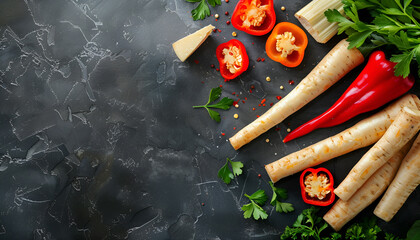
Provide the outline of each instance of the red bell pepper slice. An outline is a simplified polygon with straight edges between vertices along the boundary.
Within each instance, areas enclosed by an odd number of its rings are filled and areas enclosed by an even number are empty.
[[[233,26],[237,29],[245,32],[252,35],[259,36],[264,35],[270,32],[273,28],[277,19],[275,14],[273,0],[239,0],[232,15],[231,21]]]
[[[334,189],[334,182],[331,172],[324,168],[312,169],[314,168],[308,168],[301,173],[300,180],[301,194],[304,202],[310,204],[318,206],[327,206],[334,202],[335,198]]]
[[[335,126],[348,120],[359,114],[376,109],[404,94],[413,87],[415,80],[412,74],[405,78],[401,76],[394,76],[394,69],[396,63],[387,60],[383,51],[374,51],[371,55],[367,64],[360,74],[333,106],[330,107],[326,112],[304,124],[287,135],[283,141],[287,142],[291,140],[304,135],[316,129]]]
[[[266,51],[269,58],[273,60],[282,64],[287,67],[296,67],[302,62],[304,55],[305,50],[308,44],[308,40],[307,36],[303,30],[295,24],[288,22],[282,22],[277,24],[272,32],[268,38],[266,44]]]
[[[216,50],[216,56],[219,62],[219,66],[220,72],[223,78],[227,81],[235,78],[245,71],[246,71],[249,65],[249,59],[244,45],[238,40],[233,39],[225,43],[219,45]]]

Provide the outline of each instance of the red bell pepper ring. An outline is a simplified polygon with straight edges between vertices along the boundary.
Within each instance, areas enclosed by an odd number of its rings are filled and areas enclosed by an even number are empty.
[[[323,168],[314,169],[312,168],[308,168],[301,173],[300,180],[301,194],[304,202],[310,204],[318,206],[327,206],[334,202],[335,198],[334,189],[334,183],[332,175],[327,169]]]
[[[277,19],[275,14],[273,0],[239,0],[232,15],[231,22],[234,27],[239,30],[247,33],[252,35],[259,36],[264,35],[270,32],[273,28]]]
[[[219,62],[219,66],[220,72],[222,76],[225,80],[230,80],[235,78],[245,71],[246,71],[249,65],[249,59],[244,45],[238,40],[233,39],[225,43],[219,45],[216,50],[216,56]]]
[[[286,136],[283,142],[286,142],[304,135],[316,129],[330,127],[338,125],[350,119],[359,114],[373,110],[378,108],[402,95],[412,88],[416,79],[411,75],[405,78],[394,75],[394,67],[396,63],[387,60],[383,51],[375,51],[371,55],[367,64],[360,74],[333,106],[329,108],[326,112],[304,124],[299,127]]]

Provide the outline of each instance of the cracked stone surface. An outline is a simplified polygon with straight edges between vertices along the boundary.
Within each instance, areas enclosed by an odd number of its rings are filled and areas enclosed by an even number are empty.
[[[286,188],[296,211],[288,214],[278,214],[269,203],[264,206],[269,215],[268,220],[258,221],[243,218],[241,206],[247,203],[244,193],[251,194],[261,187],[271,196],[264,165],[286,155],[341,131],[370,114],[365,114],[337,127],[322,129],[287,144],[282,143],[287,128],[294,128],[323,112],[349,85],[361,69],[357,68],[315,100],[280,124],[238,151],[233,150],[228,141],[229,137],[269,108],[269,103],[277,101],[276,96],[285,96],[322,58],[341,38],[335,38],[325,45],[317,44],[310,36],[306,57],[300,67],[290,69],[270,60],[264,51],[267,36],[255,37],[236,30],[226,23],[225,11],[232,13],[237,1],[223,2],[221,6],[211,8],[212,14],[219,13],[219,22],[210,17],[202,21],[193,21],[190,13],[195,5],[181,0],[1,0],[0,6],[0,239],[273,239],[278,239],[285,226],[291,225],[302,210],[308,207],[301,199],[297,175],[282,179],[276,186]],[[217,45],[232,38],[233,30],[246,47],[250,58],[250,68],[239,79],[226,83],[210,64],[217,64],[215,53]],[[172,51],[171,43],[210,23],[222,31],[214,33],[186,62],[181,62]],[[391,223],[378,222],[384,230],[403,236],[413,222],[420,217],[420,192],[416,189]],[[223,84],[223,95],[239,100],[239,108],[221,112],[222,120],[219,124],[210,119],[204,110],[191,107],[206,102],[210,89]],[[322,164],[333,172],[338,183],[368,149],[362,149]],[[227,186],[218,178],[217,173],[227,157],[244,163],[244,173]],[[288,21],[298,24],[292,14],[305,5],[306,1],[274,1],[278,21]],[[372,205],[356,219],[372,214]],[[258,107],[263,97],[267,99],[267,107]],[[411,92],[420,93],[417,84]],[[285,12],[280,10],[281,4],[287,7]],[[232,118],[235,113],[240,114],[238,119]],[[270,75],[272,82],[264,81]]]

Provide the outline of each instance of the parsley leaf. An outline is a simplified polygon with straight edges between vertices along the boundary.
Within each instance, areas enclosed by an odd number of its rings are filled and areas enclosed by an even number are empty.
[[[407,240],[412,240],[419,239],[420,237],[420,220],[417,220],[411,227],[407,233]]]
[[[294,211],[294,208],[292,204],[290,203],[285,203],[280,201],[280,200],[285,199],[287,199],[288,195],[287,194],[287,190],[282,188],[276,188],[272,182],[270,181],[269,183],[273,191],[273,195],[271,200],[270,203],[271,205],[275,206],[277,212],[282,213],[286,213]]]
[[[329,238],[321,238],[320,233],[328,227],[328,224],[320,217],[316,215],[320,208],[313,207],[303,210],[301,214],[297,218],[296,222],[292,226],[292,228],[287,226],[284,232],[281,236],[281,240],[288,239],[314,239],[318,240],[325,239],[331,239]],[[335,234],[332,239],[340,239],[341,235],[339,234]]]
[[[354,240],[364,239],[369,240],[376,240],[377,238],[377,234],[382,231],[376,224],[376,220],[375,216],[370,218],[366,218],[360,223],[356,223],[350,226],[347,230],[345,235],[347,239]]]
[[[194,3],[199,2],[198,6],[194,9],[191,11],[193,19],[194,20],[202,20],[211,15],[210,9],[208,5],[209,4],[213,7],[215,7],[217,5],[221,5],[221,0],[185,0],[188,2]]]
[[[249,218],[252,216],[255,220],[262,219],[267,219],[268,215],[265,211],[260,205],[264,205],[268,198],[265,193],[265,191],[260,189],[254,193],[250,196],[247,194],[243,194],[252,202],[243,206],[240,208],[244,211],[244,215],[243,213],[245,219]]]
[[[209,108],[213,108],[227,110],[232,106],[234,101],[231,99],[227,97],[225,97],[217,103],[210,105],[209,104],[215,101],[219,98],[220,98],[222,90],[220,87],[216,87],[218,88],[212,88],[209,95],[209,99],[207,103],[204,105],[197,106],[193,106],[193,108],[205,108],[208,112],[211,118],[217,122],[221,122],[221,118],[219,113]]]
[[[222,179],[226,184],[229,184],[234,178],[235,177],[240,175],[241,174],[242,174],[243,163],[239,161],[236,162],[232,161],[228,158],[227,159],[225,165],[221,166],[223,167],[219,169],[218,173],[218,177]],[[229,168],[229,162],[232,168],[232,172]]]
[[[392,54],[391,61],[396,62],[394,75],[406,77],[410,74],[410,66],[415,58],[419,70],[418,73],[420,77],[420,41],[419,37],[420,29],[420,7],[418,1],[406,0],[343,0],[344,13],[347,17],[343,16],[339,11],[329,9],[324,14],[330,22],[338,22],[338,34],[345,32],[348,36],[349,48],[357,47],[365,55],[376,48],[387,45],[392,46],[390,49]],[[370,19],[369,22],[359,19],[359,15],[366,13],[360,13],[361,10],[368,12],[371,18],[362,18],[365,19]]]

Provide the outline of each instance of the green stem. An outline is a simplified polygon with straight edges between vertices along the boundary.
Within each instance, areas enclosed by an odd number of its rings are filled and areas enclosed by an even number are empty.
[[[193,106],[193,108],[206,108],[206,105],[201,105],[199,106]]]

